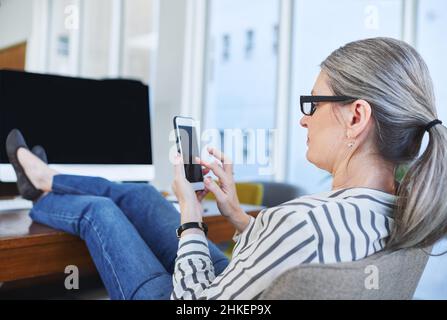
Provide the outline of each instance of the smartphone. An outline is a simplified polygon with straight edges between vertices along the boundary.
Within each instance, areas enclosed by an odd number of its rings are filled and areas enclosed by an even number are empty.
[[[191,118],[181,117],[178,116],[174,118],[174,126],[176,137],[177,150],[182,157],[184,162],[184,167],[186,179],[191,183],[195,191],[199,191],[204,190],[204,179],[201,165],[195,161],[195,157],[200,157],[199,145],[197,132],[198,128],[198,122]]]

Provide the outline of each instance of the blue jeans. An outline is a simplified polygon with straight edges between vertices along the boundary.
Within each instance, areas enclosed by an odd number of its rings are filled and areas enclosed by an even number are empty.
[[[53,178],[52,192],[48,194],[36,202],[31,212],[31,218],[35,221],[81,237],[85,241],[93,260],[111,299],[169,299],[173,289],[172,278],[178,245],[178,240],[174,232],[180,223],[180,215],[171,203],[165,200],[153,186],[146,184],[117,184],[101,178],[63,175],[58,175]],[[209,248],[216,274],[220,274],[227,266],[229,262],[225,256],[213,243],[209,242]]]

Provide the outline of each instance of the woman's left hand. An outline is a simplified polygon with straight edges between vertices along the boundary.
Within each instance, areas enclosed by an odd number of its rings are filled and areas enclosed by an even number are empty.
[[[181,222],[182,224],[190,222],[202,222],[202,216],[203,210],[201,202],[208,192],[207,190],[195,192],[190,182],[186,179],[183,160],[181,156],[177,155],[174,160],[174,180],[172,184],[172,188],[179,202],[181,215]]]

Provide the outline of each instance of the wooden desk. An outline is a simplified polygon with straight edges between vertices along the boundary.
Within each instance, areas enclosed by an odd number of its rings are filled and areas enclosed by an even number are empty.
[[[90,273],[96,270],[84,242],[79,238],[33,222],[28,214],[28,210],[20,211],[0,212],[0,283],[55,274],[63,274],[66,266],[71,265],[77,265],[81,273]],[[203,220],[209,225],[209,239],[216,243],[231,240],[234,233],[233,227],[216,211],[217,207],[213,203],[203,204],[208,209]],[[251,215],[256,216],[261,208],[259,207],[248,206],[244,208]]]

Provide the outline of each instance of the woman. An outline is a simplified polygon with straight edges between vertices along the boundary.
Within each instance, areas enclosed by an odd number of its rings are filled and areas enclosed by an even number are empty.
[[[173,188],[180,205],[181,215],[150,185],[118,184],[98,178],[60,175],[31,153],[17,130],[11,133],[7,142],[8,154],[18,176],[19,188],[24,196],[36,200],[30,216],[36,221],[78,235],[85,240],[98,270],[112,299],[257,299],[273,279],[289,268],[305,263],[330,263],[359,260],[384,249],[396,250],[403,248],[429,246],[445,235],[447,224],[447,203],[446,164],[447,130],[437,118],[431,78],[423,60],[413,48],[401,41],[385,38],[375,38],[350,43],[334,52],[323,62],[311,96],[301,98],[301,109],[305,114],[300,123],[308,132],[308,160],[318,167],[331,173],[333,178],[332,191],[302,197],[263,211],[254,219],[241,210],[236,194],[231,161],[214,148],[208,150],[218,161],[210,164],[199,159],[206,175],[211,170],[219,179],[219,185],[206,178],[206,191],[196,195],[184,176],[181,159],[176,158]],[[179,241],[174,232],[180,224],[202,221],[200,201],[207,192],[212,192],[216,197],[220,211],[237,228],[236,243],[231,262],[207,239],[202,229],[194,227],[183,232]],[[400,186],[393,180],[396,166],[412,162]],[[419,159],[418,155],[423,135],[427,130],[430,140],[427,148]]]

